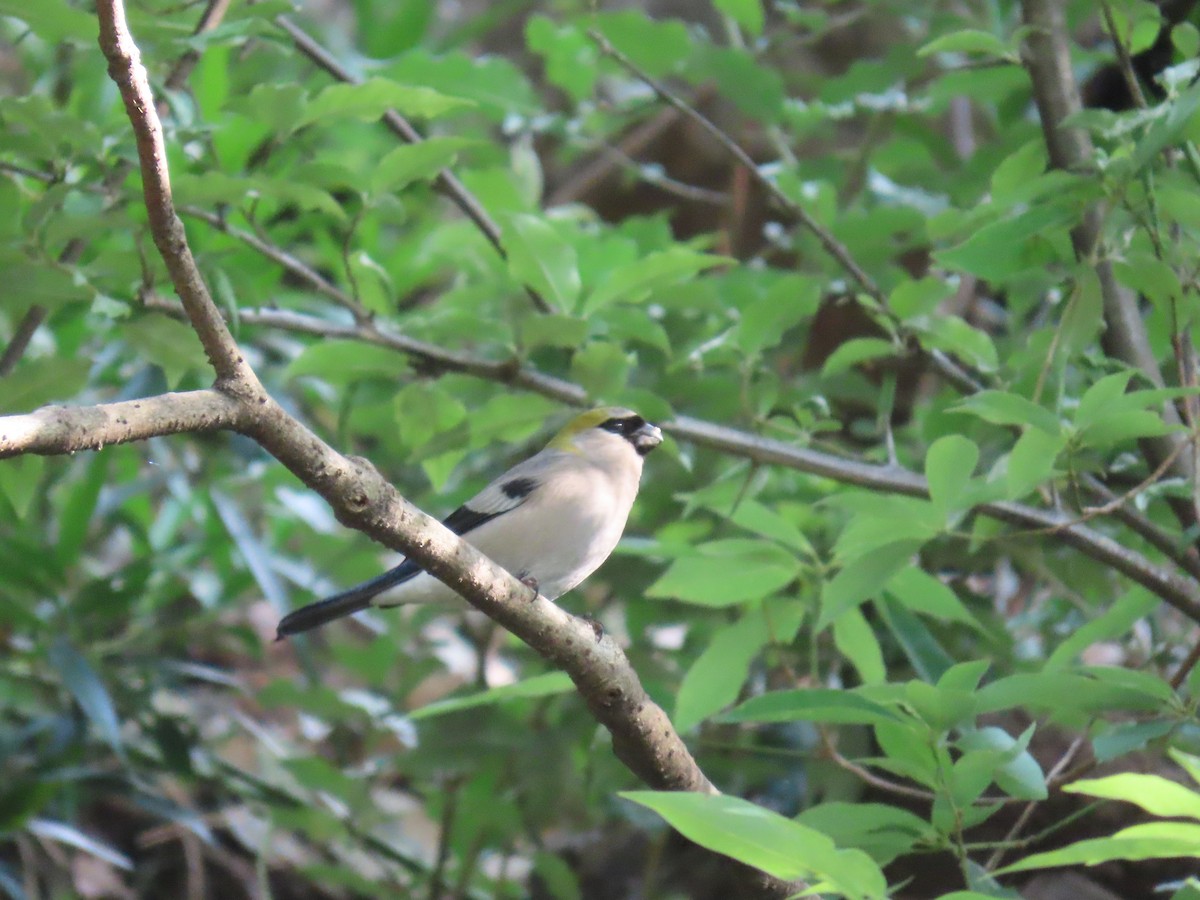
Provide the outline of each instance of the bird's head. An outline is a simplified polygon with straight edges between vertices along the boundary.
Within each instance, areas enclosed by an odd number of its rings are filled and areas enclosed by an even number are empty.
[[[631,410],[619,407],[600,407],[578,414],[561,430],[549,444],[551,448],[590,455],[594,453],[628,453],[630,448],[640,457],[644,457],[661,443],[663,438],[661,430]]]

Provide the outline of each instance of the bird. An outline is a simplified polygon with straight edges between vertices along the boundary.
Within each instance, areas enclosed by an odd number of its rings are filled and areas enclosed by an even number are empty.
[[[606,405],[577,414],[541,451],[509,469],[443,520],[444,525],[549,600],[555,600],[587,578],[606,560],[620,539],[639,488],[644,458],[664,440],[660,429],[629,409]],[[387,607],[404,604],[453,602],[459,595],[408,559],[381,575],[287,614],[277,625],[277,641],[374,606]]]

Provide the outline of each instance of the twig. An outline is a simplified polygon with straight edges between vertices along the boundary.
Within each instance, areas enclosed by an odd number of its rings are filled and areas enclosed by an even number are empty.
[[[1200,638],[1198,638],[1187,656],[1170,678],[1169,683],[1173,689],[1178,690],[1193,669],[1200,660]]]
[[[0,357],[0,378],[7,377],[14,369],[24,354],[34,334],[45,319],[47,314],[46,308],[38,304],[32,304],[18,324],[11,339]]]
[[[1040,801],[1030,801],[1024,808],[1001,842],[1001,846],[997,847],[984,866],[985,870],[992,871],[998,866],[1008,846],[1011,846],[1016,837],[1023,829],[1037,808]],[[1080,749],[1088,739],[1086,732],[1076,736],[1070,745],[1047,775],[1046,781],[1048,786],[1063,772]]]
[[[240,241],[301,279],[317,291],[351,312],[357,320],[370,318],[369,313],[349,294],[339,288],[293,254],[253,233],[230,225],[225,217],[197,207],[184,205],[179,208],[184,216],[201,220],[212,227]]]
[[[1107,30],[1113,43],[1117,56],[1120,70],[1125,81],[1131,97],[1139,109],[1147,109],[1147,103],[1132,62],[1128,48],[1121,36],[1109,0],[1101,0],[1101,5]]]
[[[164,88],[169,91],[174,91],[182,88],[201,57],[200,51],[189,49],[178,60],[164,82]],[[230,5],[230,0],[209,0],[193,32],[197,36],[215,29],[223,19]]]
[[[458,207],[475,225],[503,259],[506,255],[499,227],[479,201],[450,170],[442,168],[434,181],[434,187]],[[275,19],[277,25],[291,37],[297,49],[334,78],[349,85],[360,81],[342,67],[330,53],[284,15]],[[424,138],[409,121],[394,110],[388,110],[382,118],[386,126],[408,144],[422,143]],[[553,311],[551,305],[534,290],[526,289],[531,301],[539,312],[546,313]]]
[[[662,100],[696,123],[718,142],[768,194],[779,207],[816,237],[827,253],[835,259],[862,291],[871,297],[902,331],[908,332],[888,309],[886,294],[835,236],[782,191],[760,168],[733,138],[693,107],[640,67],[619,50],[598,30],[589,29],[588,35],[597,45],[603,54],[611,58],[649,87]],[[969,373],[938,350],[924,350],[939,373],[963,393],[975,393],[982,389],[982,385]]]

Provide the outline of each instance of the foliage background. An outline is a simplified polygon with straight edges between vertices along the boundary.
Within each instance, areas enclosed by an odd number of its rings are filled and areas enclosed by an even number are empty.
[[[675,440],[649,460],[643,492],[618,555],[564,604],[603,622],[718,785],[867,853],[903,897],[1050,890],[998,866],[1133,822],[1128,804],[1087,807],[1060,786],[1092,765],[1181,777],[1198,745],[1190,663],[1196,623],[1050,531],[1024,531],[971,511],[979,503],[1016,501],[1072,516],[1121,495],[1087,523],[1195,587],[1191,395],[1194,379],[1190,335],[1196,300],[1195,25],[1166,30],[1156,5],[1122,0],[1108,7],[1121,46],[1177,65],[1147,89],[1149,108],[1079,114],[1097,145],[1086,171],[1052,171],[1019,51],[1027,35],[1018,4],[713,2],[631,8],[577,3],[432,4],[370,0],[304,7],[298,20],[365,86],[335,87],[275,22],[287,3],[231,3],[214,29],[195,33],[202,7],[141,0],[127,10],[162,107],[174,189],[201,267],[269,391],[341,449],[368,457],[415,503],[443,515],[545,439],[566,415],[562,394],[511,377],[523,366],[668,423],[676,413],[853,460],[928,474],[929,498],[856,487],[851,467],[825,474]],[[284,645],[270,642],[281,613],[393,563],[247,440],[197,434],[62,458],[21,457],[0,462],[0,772],[0,889],[11,896],[727,896],[731,888],[696,849],[616,792],[637,787],[562,676],[474,614],[376,612]],[[103,402],[208,385],[211,375],[194,333],[172,313],[169,283],[146,232],[131,132],[82,3],[1,1],[0,336],[11,348],[34,307],[45,319],[0,369],[0,413],[26,412],[50,401]],[[591,28],[704,112],[879,285],[875,299],[712,138],[589,38]],[[1175,822],[1145,850],[1103,841],[1065,861],[1122,860],[1075,877],[1075,888],[1137,897],[1188,872],[1188,863],[1125,863],[1140,856],[1195,856],[1194,826]],[[1073,68],[1098,93],[1117,54],[1094,3],[1069,3]],[[1154,367],[1138,372],[1114,350],[1099,271],[1106,263],[1141,315]],[[497,224],[500,249],[434,187],[447,166]],[[376,120],[390,106],[418,122],[427,141],[407,146]],[[1077,260],[1070,229],[1098,210],[1102,242]],[[972,389],[940,377],[935,353],[975,379]],[[1098,796],[1139,797],[1170,789],[1156,781]],[[1165,437],[1179,448],[1164,460],[1146,441]],[[1166,535],[1156,547],[1127,512]],[[720,820],[685,812],[679,827]]]

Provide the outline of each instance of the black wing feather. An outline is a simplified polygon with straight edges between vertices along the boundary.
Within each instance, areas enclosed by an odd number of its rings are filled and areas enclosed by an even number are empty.
[[[321,626],[335,619],[361,611],[369,607],[375,596],[414,577],[423,570],[414,562],[406,560],[397,566],[378,576],[335,595],[293,611],[281,620],[277,629],[277,640]],[[533,478],[517,477],[490,485],[468,503],[461,506],[443,520],[445,526],[459,536],[464,536],[485,523],[524,504],[538,483]]]

